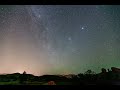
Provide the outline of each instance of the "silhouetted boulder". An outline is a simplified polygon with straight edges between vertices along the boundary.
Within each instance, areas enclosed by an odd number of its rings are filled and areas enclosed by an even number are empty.
[[[112,72],[116,72],[120,73],[120,69],[115,67],[111,67]]]
[[[103,68],[101,69],[102,73],[106,73],[106,69]]]

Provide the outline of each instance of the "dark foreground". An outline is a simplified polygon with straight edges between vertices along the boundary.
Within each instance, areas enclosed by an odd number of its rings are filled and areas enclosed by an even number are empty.
[[[65,75],[47,75],[39,76],[35,76],[31,74],[27,74],[26,72],[23,72],[23,74],[18,73],[8,74],[0,75],[0,85],[120,85],[120,69],[118,68],[112,67],[111,70],[106,71],[106,69],[102,68],[100,73],[97,74],[90,70],[87,71],[83,74],[81,73],[77,75],[73,74]]]

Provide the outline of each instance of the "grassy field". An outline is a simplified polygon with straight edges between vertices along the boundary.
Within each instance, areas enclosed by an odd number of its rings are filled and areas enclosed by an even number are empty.
[[[25,84],[20,84],[19,81],[12,81],[10,82],[0,82],[0,85],[23,85]],[[34,81],[36,82],[26,82],[25,85],[48,85],[48,82],[38,82]],[[56,85],[72,85],[72,82],[56,82]]]
[[[48,85],[48,82],[29,82],[26,84],[31,85]],[[56,82],[56,85],[72,85],[72,82]]]
[[[72,85],[72,82],[56,82],[57,85]]]
[[[0,85],[20,85],[19,82],[20,81],[13,81],[9,82],[0,82]]]

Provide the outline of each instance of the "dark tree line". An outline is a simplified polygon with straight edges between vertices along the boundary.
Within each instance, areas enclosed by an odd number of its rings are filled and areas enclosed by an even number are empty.
[[[98,84],[101,83],[110,83],[114,81],[120,81],[120,69],[118,68],[112,67],[111,70],[107,69],[107,70],[104,68],[102,68],[100,73],[95,73],[94,71],[90,70],[88,70],[84,73],[80,73],[77,75],[68,76],[60,75],[47,75],[39,76],[35,76],[31,74],[27,74],[24,70],[23,74],[17,73],[4,75],[0,75],[0,81],[8,82],[11,81],[19,81],[20,84],[28,84],[25,82],[33,82],[35,81],[40,82],[44,82],[55,81],[56,83],[59,82],[70,82],[74,85],[78,84],[82,85],[81,84],[98,83]]]

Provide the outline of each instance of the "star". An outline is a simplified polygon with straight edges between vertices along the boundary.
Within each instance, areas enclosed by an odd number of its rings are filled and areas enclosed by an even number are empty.
[[[41,16],[42,15],[38,15],[39,19]]]
[[[71,41],[72,40],[71,37],[68,37],[68,40]]]
[[[85,27],[80,28],[83,30],[84,28]]]

